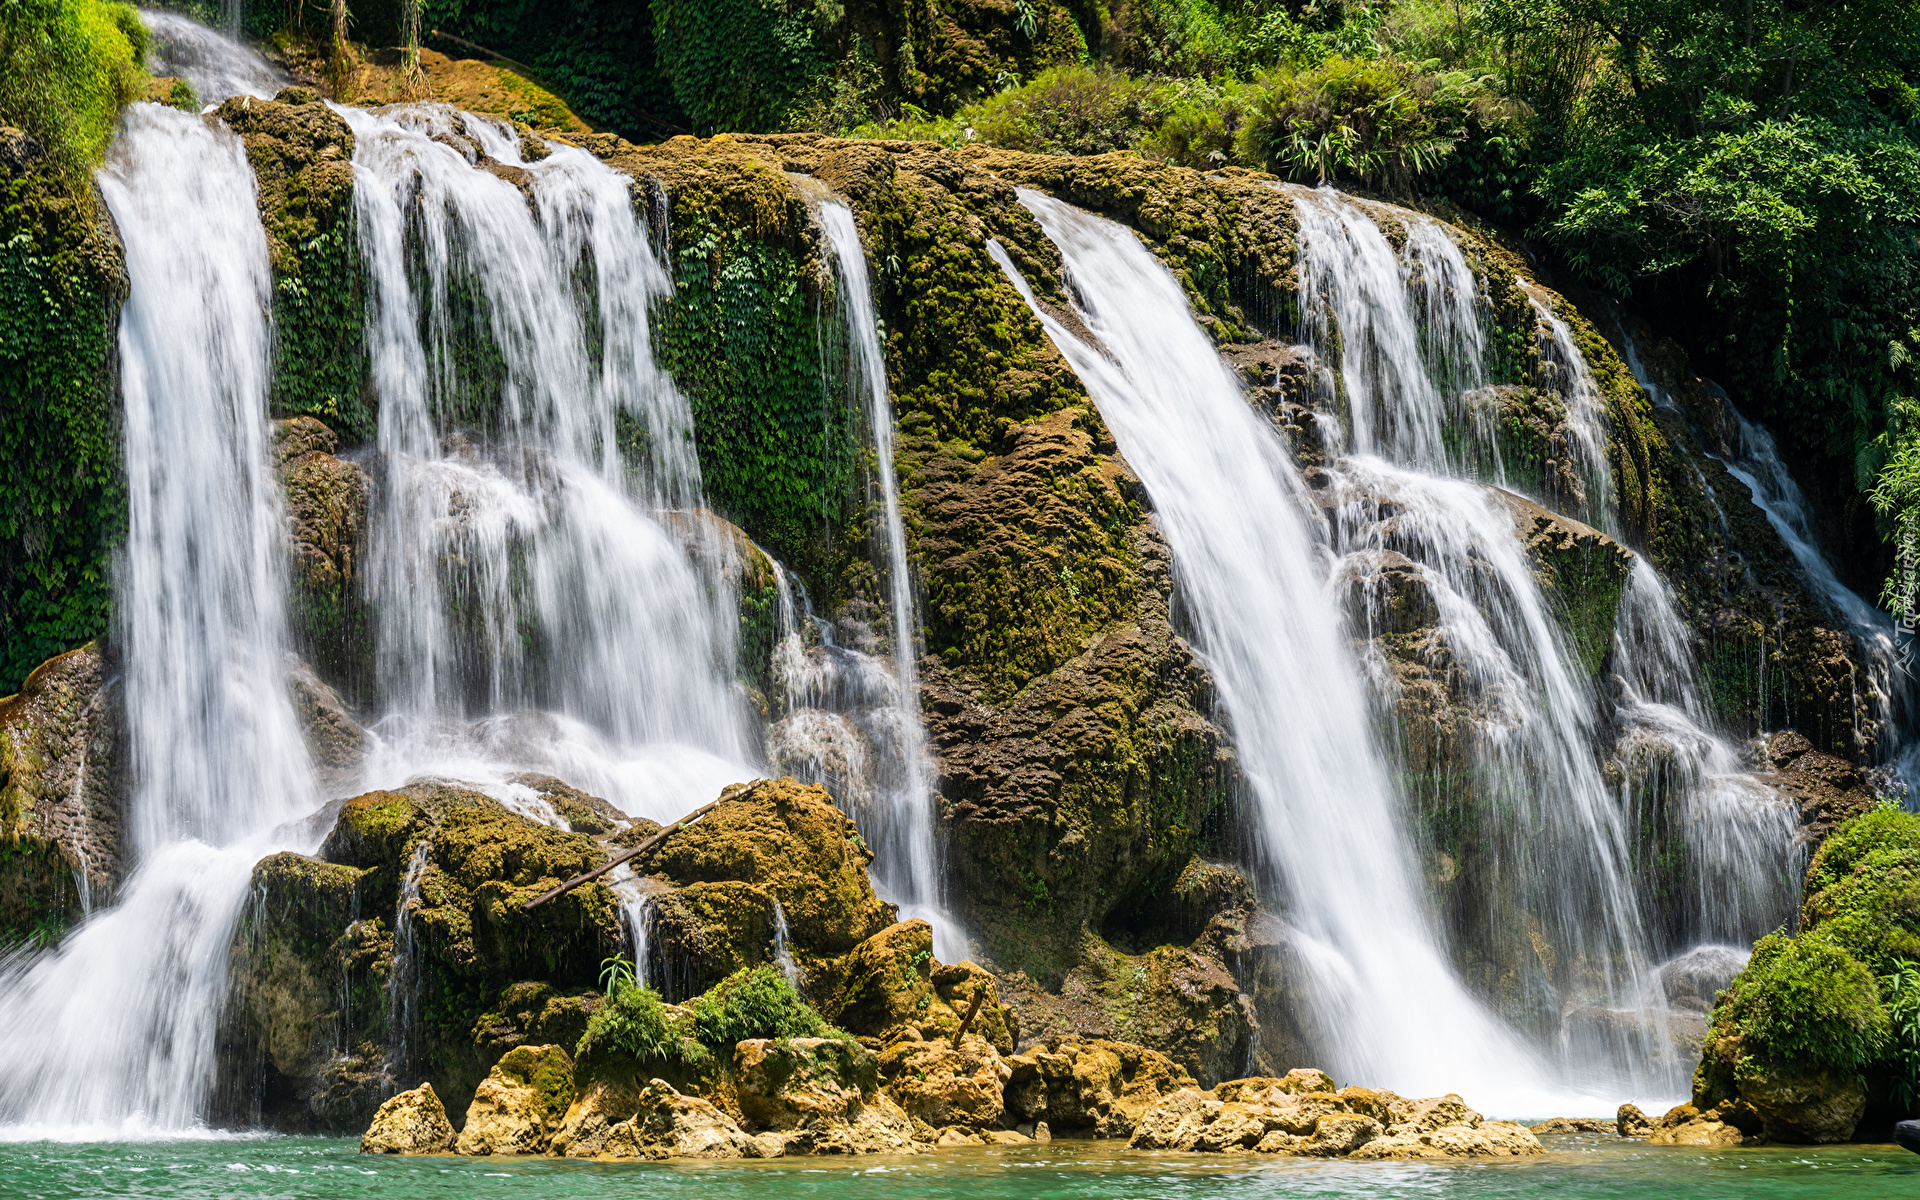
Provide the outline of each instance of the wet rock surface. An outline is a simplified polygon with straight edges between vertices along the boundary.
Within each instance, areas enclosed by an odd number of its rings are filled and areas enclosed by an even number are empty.
[[[1321,1072],[1297,1070],[1282,1078],[1253,1078],[1227,1082],[1207,1092],[1182,1088],[1144,1111],[1128,1148],[1213,1153],[1239,1151],[1312,1157],[1369,1159],[1510,1157],[1541,1153],[1540,1143],[1524,1126],[1505,1121],[1486,1121],[1456,1094],[1410,1101],[1390,1092],[1354,1087],[1332,1090],[1332,1081]]]
[[[10,846],[0,865],[0,940],[16,945],[26,940],[51,945],[79,915],[82,907],[76,880],[83,878],[95,904],[110,901],[126,872],[123,828],[131,779],[125,757],[119,690],[102,643],[94,642],[44,663],[30,674],[18,694],[0,699],[0,829]]]
[[[456,1136],[440,1100],[429,1083],[394,1096],[380,1105],[371,1125],[361,1139],[361,1153],[412,1155],[449,1152],[454,1148]]]

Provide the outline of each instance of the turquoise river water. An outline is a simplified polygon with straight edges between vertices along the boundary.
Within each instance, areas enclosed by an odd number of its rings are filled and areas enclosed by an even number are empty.
[[[964,1149],[906,1158],[612,1164],[538,1159],[378,1158],[358,1155],[353,1140],[273,1136],[222,1140],[79,1144],[23,1143],[0,1146],[0,1196],[10,1200],[92,1200],[97,1197],[149,1197],[188,1200],[264,1198],[558,1200],[644,1197],[648,1200],[1066,1200],[1144,1200],[1387,1197],[1578,1200],[1631,1197],[1870,1200],[1920,1197],[1920,1157],[1890,1145],[1700,1150],[1585,1136],[1549,1136],[1544,1157],[1494,1163],[1347,1163],[1237,1157],[1130,1154],[1117,1143],[1060,1143],[1035,1147]]]

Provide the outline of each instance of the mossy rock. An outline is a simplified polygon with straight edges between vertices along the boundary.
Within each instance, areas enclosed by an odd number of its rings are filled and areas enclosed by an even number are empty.
[[[815,957],[838,957],[892,922],[891,908],[875,897],[866,872],[873,855],[859,839],[852,821],[834,805],[826,789],[783,778],[756,782],[734,793],[700,821],[678,830],[634,862],[635,871],[672,884],[703,912],[737,914],[752,927],[740,928],[731,940],[769,942],[772,934],[772,899],[777,899],[785,912],[796,952]]]
[[[121,442],[124,423],[117,378],[116,334],[119,310],[128,292],[123,246],[89,176],[68,171],[27,133],[0,123],[0,296],[0,392],[0,443],[7,447],[7,469],[0,481],[0,696],[16,690],[39,664],[105,635],[111,626],[113,555],[126,536],[127,501]]]
[[[600,961],[628,945],[618,901],[604,884],[591,882],[531,911],[524,902],[605,861],[606,851],[589,836],[538,825],[486,796],[446,782],[418,781],[398,790],[368,793],[342,803],[318,861],[283,855],[266,860],[256,871],[256,889],[266,913],[300,912],[297,939],[278,930],[285,917],[266,917],[259,936],[244,927],[235,944],[262,996],[299,995],[291,1017],[253,1018],[254,1029],[314,1029],[306,1073],[289,1072],[268,1094],[271,1108],[250,1118],[287,1128],[332,1128],[334,1105],[365,1095],[366,1080],[393,1066],[382,1063],[392,1045],[407,1044],[410,1058],[396,1069],[422,1072],[461,1112],[506,1040],[525,1044],[526,1033],[540,1029],[557,1040],[570,1022],[584,1027],[586,1003],[567,1003],[595,987]],[[412,1004],[390,1010],[384,982],[395,961],[398,920],[405,920],[416,952]],[[417,846],[427,848],[415,879],[419,897],[396,913]],[[238,1042],[221,1067],[230,1078],[258,1071]],[[532,980],[553,994],[503,996],[511,984]],[[336,979],[346,979],[346,992],[323,1010],[321,994]],[[389,1012],[412,1014],[407,1029],[389,1027]],[[320,982],[321,992],[294,986],[306,978]],[[323,1017],[335,1011],[337,1030]],[[298,1052],[280,1055],[291,1066]]]
[[[824,1018],[854,1033],[891,1041],[910,1028],[922,1037],[952,1037],[972,1011],[972,1022],[965,1027],[1004,1054],[1013,1052],[1018,1026],[1000,1000],[997,981],[990,973],[970,962],[943,966],[932,958],[932,927],[917,918],[887,927],[862,943],[837,966],[835,987],[817,1003]],[[975,996],[982,1000],[974,1012]]]
[[[248,96],[231,97],[217,109],[217,118],[242,139],[258,185],[256,194],[273,268],[274,361],[271,405],[277,416],[310,416],[322,420],[354,446],[373,440],[377,420],[364,341],[365,289],[353,199],[353,136],[347,125],[312,89],[294,86],[270,101]]]

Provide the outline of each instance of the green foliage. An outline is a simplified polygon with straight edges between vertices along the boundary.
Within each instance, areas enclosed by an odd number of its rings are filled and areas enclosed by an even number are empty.
[[[423,25],[464,38],[529,66],[539,72],[540,82],[562,95],[572,110],[595,127],[610,130],[639,142],[686,131],[687,122],[654,49],[654,16],[645,0],[563,0],[559,3],[531,4],[523,0],[423,0]],[[450,53],[458,53],[458,46],[441,46]]]
[[[1117,72],[1071,65],[1051,68],[1021,88],[1008,90],[966,110],[966,126],[976,139],[1004,148],[1048,154],[1097,154],[1134,145],[1153,104],[1153,85]]]
[[[1880,808],[1844,822],[1825,839],[1809,867],[1805,890],[1810,896],[1828,888],[1850,875],[1873,853],[1887,851],[1920,852],[1920,816],[1895,809]]]
[[[1307,71],[1280,70],[1261,79],[1250,97],[1246,119],[1236,142],[1243,160],[1280,175],[1321,183],[1337,178],[1356,178],[1371,184],[1404,187],[1414,175],[1430,169],[1454,147],[1432,101],[1434,84],[1411,65],[1389,58],[1362,60],[1336,56]]]
[[[1868,853],[1848,876],[1807,900],[1806,912],[1819,929],[1868,966],[1878,970],[1889,970],[1901,959],[1920,959],[1920,850],[1884,849]]]
[[[1912,1113],[1920,1096],[1920,963],[1903,959],[1892,972],[1880,979],[1881,992],[1886,1004],[1889,1021],[1885,1058],[1890,1069],[1890,1086],[1893,1097],[1903,1113]]]
[[[377,430],[377,416],[366,393],[365,314],[363,267],[358,250],[356,224],[350,203],[328,231],[299,245],[297,268],[274,273],[274,371],[271,400],[274,412],[280,416],[311,415],[331,427],[347,446],[372,441]]]
[[[633,985],[637,982],[633,963],[620,953],[601,960],[600,980],[603,985],[607,998],[611,1000],[619,989]]]
[[[636,985],[629,981],[619,981],[606,1002],[595,1010],[575,1050],[576,1058],[584,1060],[596,1055],[621,1054],[645,1065],[698,1067],[711,1060],[711,1054],[694,1033],[685,1014],[672,1014],[653,989]]]
[[[1823,933],[1811,933],[1796,939],[1777,933],[1760,940],[1749,963],[1714,1010],[1709,1040],[1736,1035],[1751,1069],[1773,1066],[1808,1072],[1828,1070],[1847,1075],[1860,1073],[1874,1061],[1888,1035],[1888,1020],[1874,975]]]
[[[7,0],[0,4],[0,121],[21,127],[41,144],[53,165],[75,179],[101,160],[122,106],[145,96],[147,77],[142,67],[148,36],[133,6],[102,0]]]
[[[852,495],[856,449],[850,408],[834,381],[841,377],[844,347],[821,329],[819,308],[802,283],[801,263],[789,249],[761,240],[701,209],[682,206],[672,216],[676,302],[660,314],[654,342],[663,363],[687,392],[700,436],[698,450],[706,491],[715,509],[746,529],[777,558],[802,574],[813,588],[832,575],[825,566]]]
[[[127,502],[121,470],[120,415],[112,373],[113,315],[120,299],[118,278],[88,184],[29,174],[0,182],[0,436],[0,557],[0,694],[12,693],[38,663],[106,633],[110,621],[112,552],[123,536]]]
[[[717,1051],[725,1051],[743,1040],[758,1038],[844,1037],[799,996],[792,984],[776,966],[763,964],[731,974],[702,996],[688,1003],[700,1042]]]
[[[789,0],[653,0],[654,40],[663,72],[696,131],[703,135],[721,131],[756,132],[782,128],[789,105],[827,65],[813,39],[811,6]]]

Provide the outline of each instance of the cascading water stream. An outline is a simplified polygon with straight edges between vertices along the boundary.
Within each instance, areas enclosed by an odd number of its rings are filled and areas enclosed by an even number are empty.
[[[216,104],[231,96],[245,94],[268,99],[292,82],[257,52],[202,25],[183,14],[161,10],[142,10],[140,16],[151,35],[147,66],[154,75],[187,79],[202,104]]]
[[[1303,519],[1308,493],[1275,431],[1258,417],[1192,318],[1178,283],[1129,230],[1024,189],[1019,195],[1061,253],[1084,320],[1107,354],[1082,341],[1042,309],[1002,248],[989,247],[1085,383],[1124,454],[1151,494],[1208,664],[1220,690],[1257,812],[1268,895],[1278,897],[1308,978],[1308,1002],[1335,1075],[1402,1090],[1459,1089],[1516,1110],[1546,1101],[1525,1091],[1544,1072],[1529,1050],[1474,1000],[1451,969],[1423,899],[1395,793],[1374,744],[1367,700],[1340,619],[1327,594],[1324,560]]]
[[[899,905],[902,918],[924,918],[935,928],[935,955],[947,962],[967,958],[966,940],[946,910],[942,896],[943,874],[934,828],[933,795],[919,701],[917,670],[918,621],[894,467],[893,419],[885,364],[865,253],[852,211],[838,200],[824,199],[816,204],[815,213],[834,257],[841,305],[853,350],[852,361],[872,434],[884,526],[888,594],[892,628],[892,669],[888,680],[893,770],[873,780],[874,804],[848,804],[876,855],[873,868],[876,889],[886,899]]]
[[[1750,942],[1775,924],[1792,897],[1793,824],[1780,800],[1740,771],[1737,750],[1716,733],[1685,651],[1684,631],[1655,572],[1636,558],[1618,615],[1615,672],[1656,664],[1661,691],[1627,685],[1611,714],[1538,585],[1522,547],[1532,519],[1486,521],[1487,506],[1459,486],[1408,472],[1477,476],[1511,489],[1483,391],[1453,392],[1485,386],[1476,338],[1460,326],[1481,321],[1475,281],[1457,245],[1429,217],[1294,187],[1307,296],[1302,325],[1317,357],[1342,363],[1342,397],[1358,446],[1373,446],[1397,468],[1357,457],[1333,465],[1334,490],[1354,493],[1335,511],[1360,518],[1335,522],[1335,546],[1363,578],[1385,552],[1404,551],[1438,604],[1437,646],[1454,687],[1479,709],[1465,773],[1445,772],[1428,804],[1501,814],[1480,824],[1503,877],[1527,900],[1520,912],[1496,903],[1485,918],[1492,941],[1535,936],[1511,922],[1539,922],[1555,951],[1547,970],[1565,1013],[1541,1012],[1560,1023],[1563,1066],[1572,1079],[1616,1078],[1621,1088],[1665,1096],[1685,1092],[1689,1067],[1659,985],[1661,944],[1646,895],[1633,837],[1644,815],[1674,824],[1691,851],[1684,938]],[[1527,289],[1536,318],[1541,390],[1557,396],[1566,413],[1555,451],[1567,468],[1542,496],[1616,536],[1604,400],[1570,329],[1544,291]],[[1629,780],[1615,797],[1594,754],[1609,718],[1624,729],[1612,753]],[[1374,218],[1402,223],[1407,249],[1397,256]],[[1382,366],[1381,354],[1417,341],[1424,354]],[[1345,365],[1357,346],[1369,360],[1364,371]],[[1393,414],[1384,400],[1426,415],[1416,420]],[[1391,684],[1393,672],[1377,661],[1375,677]],[[1386,597],[1368,596],[1371,615]]]
[[[607,797],[630,814],[671,821],[756,770],[745,710],[731,679],[738,552],[729,533],[695,510],[700,482],[686,403],[651,358],[647,307],[671,288],[634,210],[630,179],[567,146],[529,163],[511,129],[440,105],[417,105],[377,113],[339,109],[355,132],[356,206],[370,282],[369,350],[380,406],[379,459],[384,469],[369,550],[385,716],[368,780],[394,783],[421,773],[449,775],[501,792],[517,770],[545,770]],[[526,191],[481,168],[488,160],[523,170]],[[638,440],[645,453],[623,456],[621,444]]]
[[[49,956],[11,962],[0,986],[0,1016],[10,1034],[0,1052],[0,1116],[17,1136],[116,1136],[196,1128],[213,1075],[216,1024],[225,999],[227,946],[246,898],[251,867],[264,853],[300,842],[285,824],[315,805],[311,768],[285,686],[281,513],[267,458],[269,263],[245,151],[238,139],[196,116],[138,103],[129,108],[99,184],[124,241],[130,292],[119,321],[130,524],[116,579],[116,652],[122,660],[126,727],[133,778],[127,828],[134,867],[116,907],[93,916]]]

